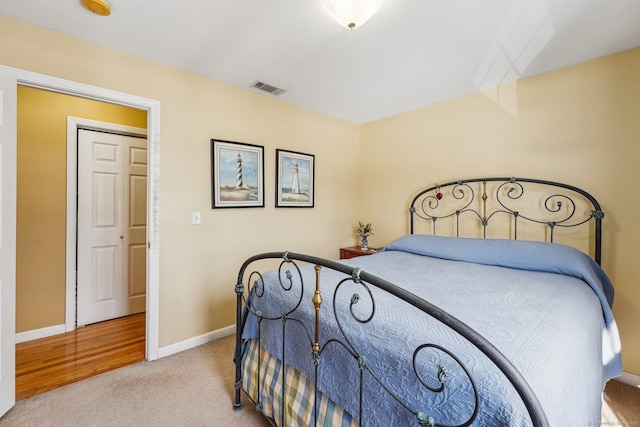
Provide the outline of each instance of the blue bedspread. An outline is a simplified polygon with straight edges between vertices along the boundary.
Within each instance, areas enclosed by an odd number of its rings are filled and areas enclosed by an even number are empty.
[[[606,327],[603,333],[604,367],[603,376],[604,380],[618,376],[621,372],[620,342],[617,327],[611,310],[614,296],[614,288],[606,274],[596,262],[585,254],[573,248],[562,245],[543,242],[490,239],[451,238],[425,235],[410,235],[396,240],[386,247],[384,251],[395,250],[444,259],[507,267],[523,270],[546,272],[575,277],[587,283],[598,297],[602,306],[602,313]]]
[[[487,338],[507,356],[523,375],[539,397],[552,426],[595,425],[600,422],[600,397],[604,382],[621,373],[620,346],[616,325],[610,309],[613,298],[613,287],[600,267],[580,252],[557,244],[516,241],[448,238],[413,235],[398,239],[378,254],[345,261],[402,287],[456,316]],[[367,363],[393,391],[411,396],[409,405],[434,416],[439,423],[452,424],[463,421],[472,406],[472,395],[462,372],[444,353],[424,352],[418,364],[446,365],[450,372],[450,379],[443,393],[427,393],[412,377],[412,352],[419,344],[432,343],[443,346],[457,355],[472,373],[481,392],[480,413],[475,425],[486,426],[528,425],[526,410],[509,384],[481,353],[438,322],[379,290],[372,290],[375,306],[374,320],[366,325],[355,321],[348,313],[348,306],[354,292],[361,297],[354,310],[363,319],[371,312],[372,302],[363,286],[347,283],[340,286],[335,302],[342,329],[357,353],[365,354]],[[329,346],[323,355],[321,364],[335,366],[330,370],[320,367],[319,389],[357,417],[358,399],[352,390],[357,382],[358,368],[352,357],[337,346]],[[367,392],[363,406],[377,417],[364,418],[365,425],[415,425],[415,418],[375,392]],[[313,370],[307,334],[293,324],[287,328],[287,362],[312,378]],[[333,316],[333,290],[344,275],[324,269],[322,273],[322,291],[325,299],[321,313],[321,342],[340,333]],[[268,290],[265,297],[252,300],[253,306],[274,317],[295,305],[300,294],[293,291],[277,296]],[[275,321],[262,323],[263,344],[270,353],[281,357],[282,322]],[[309,302],[313,293],[314,273],[311,266],[303,266],[306,287],[299,318],[312,325],[313,307]],[[264,275],[266,289],[272,290],[277,271]],[[256,336],[255,322],[245,330],[245,337]]]

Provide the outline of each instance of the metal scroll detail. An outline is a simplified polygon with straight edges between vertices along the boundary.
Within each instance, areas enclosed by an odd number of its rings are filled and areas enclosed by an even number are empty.
[[[416,222],[420,220],[431,222],[431,233],[435,235],[439,233],[438,225],[446,218],[454,218],[455,237],[461,237],[461,222],[463,217],[475,219],[482,231],[482,237],[486,238],[489,225],[498,217],[511,218],[511,232],[509,238],[519,239],[519,225],[525,223],[543,225],[540,229],[543,236],[539,240],[554,242],[555,234],[558,229],[577,227],[594,221],[594,258],[600,265],[601,259],[601,221],[604,215],[597,200],[584,190],[566,184],[527,178],[480,178],[454,181],[443,184],[437,184],[418,193],[413,199],[409,209],[410,219],[410,232],[414,234]],[[487,191],[490,183],[496,191]]]
[[[286,378],[288,324],[295,324],[296,329],[303,327],[315,370],[314,384],[318,385],[318,375],[321,369],[333,369],[330,355],[337,350],[348,355],[357,372],[358,383],[353,387],[359,401],[359,414],[353,414],[361,422],[365,418],[363,412],[364,387],[377,386],[375,393],[386,393],[415,417],[418,426],[444,426],[434,416],[434,407],[420,407],[426,400],[422,398],[417,405],[413,396],[407,396],[385,383],[379,370],[388,369],[377,360],[376,352],[367,354],[361,347],[359,334],[353,335],[356,329],[346,327],[348,322],[364,327],[375,322],[377,307],[374,288],[380,289],[393,295],[449,327],[483,352],[504,374],[522,398],[535,426],[546,426],[546,419],[537,399],[526,382],[509,361],[484,338],[461,322],[437,307],[393,284],[356,268],[332,261],[301,254],[266,253],[250,258],[241,268],[236,286],[238,326],[235,358],[236,362],[236,390],[235,409],[241,408],[240,393],[244,392],[260,412],[264,407],[264,402],[254,400],[243,387],[242,362],[242,333],[249,318],[254,316],[259,328],[265,322],[282,322],[282,328],[282,383],[279,407],[286,407]],[[449,379],[456,377],[455,388],[466,382],[465,390],[472,390],[475,404],[457,425],[470,426],[479,414],[480,398],[479,391],[469,370],[453,352],[437,344],[425,342],[413,347],[411,359],[407,361],[415,376],[413,382],[424,391],[415,394],[442,393],[454,386]],[[256,271],[246,275],[246,271],[253,261],[269,258],[284,258],[277,271],[279,284],[267,287],[262,274]],[[271,292],[291,294],[291,308],[282,313],[267,313],[258,302]],[[297,266],[297,261],[314,264],[315,286],[308,289],[305,298],[305,273]],[[320,284],[320,273],[323,268],[345,274],[336,284]],[[316,425],[319,410],[318,393],[316,388],[312,425]],[[323,322],[335,322],[339,332],[329,336]],[[284,410],[275,416],[278,425],[289,425]],[[322,291],[323,286],[332,291],[329,300],[332,305],[326,308]],[[300,313],[299,307],[308,304],[313,305],[309,316]],[[265,382],[260,373],[264,370],[259,365],[257,371],[258,378],[250,381]],[[251,286],[244,286],[245,276]]]
[[[480,219],[480,214],[471,207],[475,199],[475,191],[471,186],[461,181],[459,181],[454,184],[437,185],[425,192],[419,203],[414,203],[418,200],[414,200],[411,206],[413,214],[420,218],[433,221],[433,228],[435,234],[436,220],[455,216],[457,217],[464,212],[474,212]],[[454,204],[448,203],[451,197],[454,201]],[[445,192],[443,193],[443,187]]]

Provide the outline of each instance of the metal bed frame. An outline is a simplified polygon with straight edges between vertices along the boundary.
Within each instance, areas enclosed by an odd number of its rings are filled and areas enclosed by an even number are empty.
[[[418,193],[413,199],[409,210],[410,216],[410,233],[414,234],[414,223],[419,219],[432,222],[434,236],[436,232],[436,224],[439,219],[455,217],[456,236],[459,237],[460,227],[459,220],[466,215],[477,218],[482,229],[482,237],[486,238],[487,230],[491,220],[501,215],[511,217],[513,221],[513,239],[518,239],[518,221],[546,225],[550,233],[549,241],[553,243],[555,228],[569,228],[581,226],[593,220],[595,225],[594,236],[594,260],[601,266],[601,241],[603,212],[597,200],[589,193],[579,188],[567,184],[530,178],[509,178],[491,177],[468,179],[448,182],[441,185],[437,184]],[[551,193],[543,196],[543,206],[526,213],[510,207],[516,201],[526,199],[527,190],[536,188],[541,189],[549,188],[558,189]],[[497,205],[492,208],[488,206],[487,182],[497,182],[494,201]],[[589,215],[579,217],[576,209],[578,197],[583,201],[579,204],[591,207]],[[444,196],[451,196],[454,200],[453,206],[441,206]],[[477,194],[481,200],[480,207],[477,206],[478,199]],[[478,183],[477,187],[471,186]]]
[[[319,315],[324,297],[320,291],[320,276],[322,268],[344,273],[345,277],[340,283],[350,281],[363,287],[372,299],[370,287],[382,289],[445,324],[485,354],[500,370],[516,390],[525,405],[534,426],[549,426],[547,418],[536,396],[526,381],[509,360],[486,339],[464,323],[436,306],[396,285],[360,269],[337,262],[303,254],[287,252],[270,252],[256,255],[246,260],[240,269],[235,290],[237,297],[235,362],[236,372],[234,409],[240,409],[242,392],[262,412],[263,403],[252,398],[243,387],[242,334],[249,315],[255,316],[258,322],[282,322],[284,328],[289,321],[301,324],[295,313],[300,305],[309,302],[300,300],[290,311],[277,316],[270,317],[246,304],[250,290],[248,285],[253,282],[261,283],[262,275],[256,270],[250,270],[257,261],[271,259],[281,260],[277,275],[281,278],[279,293],[290,291],[293,284],[291,270],[297,271],[301,288],[305,286],[298,263],[309,263],[315,265],[315,289],[312,302],[315,313],[315,323],[303,326],[309,339],[309,349],[315,368],[313,383],[317,384],[318,370],[322,362],[322,354],[328,344],[336,343],[347,349],[360,371],[359,398],[362,403],[362,377],[366,372],[379,384],[381,392],[389,393],[399,404],[414,414],[418,426],[441,425],[424,409],[411,407],[402,396],[397,395],[386,387],[366,363],[366,355],[359,354],[346,336],[333,337],[323,342],[319,341]],[[595,198],[583,190],[566,184],[528,178],[476,178],[437,184],[418,193],[413,199],[409,208],[410,232],[414,234],[415,222],[421,220],[433,222],[432,231],[436,234],[436,223],[443,218],[454,219],[456,236],[460,235],[459,219],[468,216],[478,219],[484,239],[487,235],[487,228],[494,218],[506,214],[512,222],[513,240],[518,238],[517,225],[520,220],[542,225],[550,231],[551,242],[557,228],[576,227],[594,221],[594,260],[601,263],[601,224],[604,214]],[[461,427],[471,425],[477,417],[482,393],[460,359],[448,350],[432,343],[425,343],[413,349],[413,372],[424,387],[434,393],[442,392],[447,386],[447,366],[436,366],[434,376],[440,384],[434,387],[423,381],[421,372],[416,369],[415,357],[424,347],[435,348],[449,355],[467,375],[475,396],[475,407]],[[530,194],[529,185],[552,188],[554,192],[541,195],[534,191],[542,205],[542,214],[536,215],[513,208],[511,203]],[[492,208],[488,202],[487,185],[497,181],[494,200],[497,207]],[[273,419],[266,417],[273,425],[288,426],[284,410]],[[576,202],[588,204],[590,212],[586,218],[579,217]],[[313,426],[318,420],[318,392],[316,387],[313,415]],[[350,316],[362,324],[372,320],[375,314],[375,300],[373,309],[368,319],[361,319],[352,312]],[[286,365],[285,344],[286,334],[282,333],[282,364]],[[350,414],[358,420],[363,420],[361,403],[360,414]],[[286,398],[283,392],[279,398],[284,408]],[[283,268],[288,282],[281,281]],[[352,306],[359,297],[356,293],[351,300]],[[265,289],[258,287],[258,298]],[[281,382],[286,381],[283,368]],[[327,297],[335,298],[335,294]]]

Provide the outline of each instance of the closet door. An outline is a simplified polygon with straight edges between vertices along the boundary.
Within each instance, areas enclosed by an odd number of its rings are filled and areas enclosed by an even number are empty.
[[[146,311],[146,220],[147,156],[146,139],[135,137],[88,130],[79,130],[78,141],[78,244],[77,248],[78,266],[77,288],[78,308],[77,325],[81,326]]]
[[[124,245],[124,269],[126,289],[127,306],[127,314],[134,314],[146,311],[146,265],[147,241],[146,237],[147,231],[146,223],[147,219],[147,142],[146,138],[124,136],[125,148],[124,164],[125,174],[124,197],[124,220],[125,224]]]
[[[77,325],[81,326],[119,317],[126,314],[125,309],[123,258],[124,249],[123,198],[123,159],[124,141],[121,135],[84,130],[79,130],[78,143],[78,207],[77,282]]]
[[[78,276],[77,282],[78,296],[78,326],[81,326],[142,312],[146,310],[147,261],[146,257],[147,211],[147,140],[142,138],[81,129],[78,133]]]

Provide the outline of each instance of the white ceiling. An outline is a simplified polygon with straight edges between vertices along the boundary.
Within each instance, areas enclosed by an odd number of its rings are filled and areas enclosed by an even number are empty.
[[[320,0],[108,0],[113,13],[108,17],[100,17],[83,8],[80,0],[0,0],[0,13],[122,51],[204,76],[247,90],[260,92],[248,86],[257,80],[285,89],[280,100],[359,124],[368,122],[471,93],[507,81],[530,76],[640,46],[640,0],[385,0],[379,12],[360,28],[348,30],[339,26],[323,11]]]

